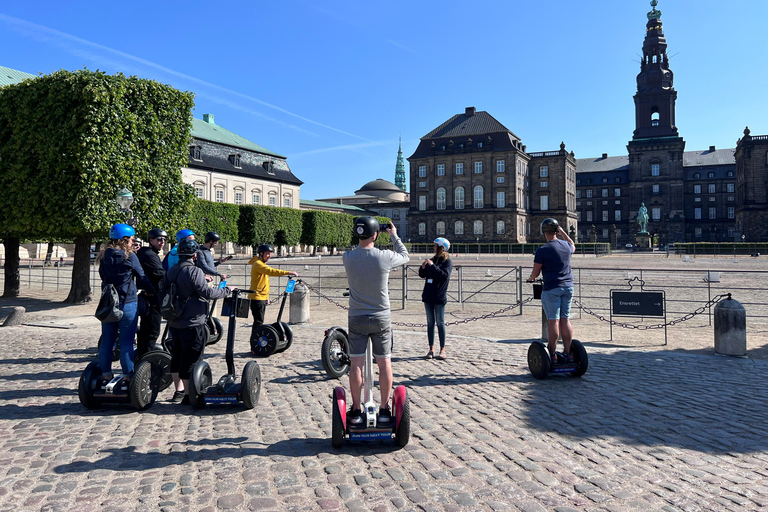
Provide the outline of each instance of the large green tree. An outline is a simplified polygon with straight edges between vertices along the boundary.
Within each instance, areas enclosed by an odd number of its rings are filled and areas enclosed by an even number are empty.
[[[127,220],[114,199],[123,186],[132,191],[135,199],[132,208],[139,220],[137,232],[141,233],[159,225],[170,231],[182,226],[193,199],[192,189],[181,181],[181,167],[187,163],[194,95],[151,80],[82,70],[76,72],[60,71],[0,89],[0,204],[6,205],[0,219],[0,235],[4,241],[18,244],[18,238],[43,239],[74,239],[76,245],[71,287],[67,302],[90,301],[89,257],[92,238],[105,239],[111,224]],[[19,294],[7,286],[10,281],[6,278],[5,295]]]

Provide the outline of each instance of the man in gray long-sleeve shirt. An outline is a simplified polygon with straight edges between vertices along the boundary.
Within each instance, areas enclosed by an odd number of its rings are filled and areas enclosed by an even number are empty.
[[[352,397],[352,408],[348,415],[348,420],[351,425],[359,425],[363,423],[360,407],[363,368],[368,339],[372,341],[373,352],[379,369],[379,377],[381,400],[378,423],[385,424],[392,421],[389,400],[392,388],[391,347],[391,318],[388,288],[388,278],[391,269],[406,264],[410,258],[406,248],[398,236],[395,226],[390,224],[385,228],[394,246],[395,251],[386,250],[382,251],[374,246],[380,227],[376,219],[369,217],[361,217],[355,220],[354,229],[359,241],[358,247],[343,254],[343,261],[347,276],[350,294],[348,321],[351,364],[349,377]]]
[[[205,236],[205,243],[199,246],[197,261],[196,265],[203,270],[206,275],[214,276],[218,276],[223,280],[227,280],[227,275],[219,273],[216,268],[220,264],[230,259],[230,257],[224,257],[219,260],[220,261],[215,263],[211,251],[220,241],[220,236],[218,233],[210,231]]]

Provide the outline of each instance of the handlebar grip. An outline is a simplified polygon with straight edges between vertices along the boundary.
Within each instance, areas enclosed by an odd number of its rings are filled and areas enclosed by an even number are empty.
[[[344,294],[342,295],[345,297],[347,297],[351,294],[347,291],[346,291],[342,293]]]
[[[241,293],[245,293],[249,294],[258,293],[254,290],[251,290],[239,289],[238,291]]]

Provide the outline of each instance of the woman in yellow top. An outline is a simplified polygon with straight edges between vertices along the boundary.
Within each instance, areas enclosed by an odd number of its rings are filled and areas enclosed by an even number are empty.
[[[254,319],[252,329],[251,340],[255,338],[257,329],[264,323],[265,312],[269,297],[270,285],[269,276],[293,276],[298,277],[297,272],[279,270],[265,265],[271,257],[273,250],[272,246],[264,244],[259,246],[257,252],[258,256],[254,256],[248,263],[252,265],[251,274],[250,289],[257,292],[247,296],[251,301],[251,311]]]

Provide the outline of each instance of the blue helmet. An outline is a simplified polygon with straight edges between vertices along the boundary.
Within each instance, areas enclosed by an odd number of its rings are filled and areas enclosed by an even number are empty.
[[[444,248],[446,251],[450,249],[450,243],[447,239],[442,237],[439,237],[434,240],[434,244]]]
[[[112,226],[109,233],[109,238],[111,239],[118,240],[124,237],[130,237],[135,235],[135,231],[134,228],[127,224],[119,223]]]
[[[192,235],[194,235],[193,231],[189,229],[183,229],[179,231],[178,231],[176,235],[176,239],[178,243],[179,242],[183,239],[187,238]]]

